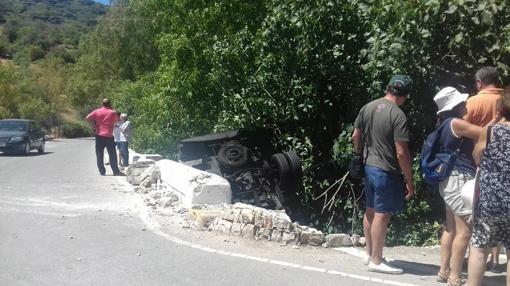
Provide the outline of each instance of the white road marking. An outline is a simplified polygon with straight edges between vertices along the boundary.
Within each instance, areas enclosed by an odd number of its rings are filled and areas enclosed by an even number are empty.
[[[131,209],[128,207],[121,207],[117,204],[93,203],[70,203],[66,202],[52,201],[46,198],[16,198],[0,197],[0,204],[10,205],[15,206],[36,207],[47,207],[56,209],[75,210],[88,210],[92,209],[104,211],[115,211],[117,212],[128,211]]]
[[[175,243],[181,245],[188,246],[201,251],[243,259],[247,259],[264,263],[279,265],[304,270],[324,273],[346,277],[353,279],[378,283],[387,285],[402,286],[418,286],[418,285],[383,279],[375,278],[367,276],[326,269],[303,265],[262,257],[251,256],[249,255],[211,248],[188,242],[163,232],[159,223],[152,219],[144,204],[139,207],[139,216],[146,226],[146,228],[155,234]],[[125,182],[119,176],[117,179],[121,188],[131,187],[125,184]],[[353,252],[356,257],[357,255]]]

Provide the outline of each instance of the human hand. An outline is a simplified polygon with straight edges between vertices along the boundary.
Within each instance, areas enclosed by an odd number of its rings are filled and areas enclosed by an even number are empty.
[[[406,189],[405,196],[405,200],[408,201],[411,199],[414,194],[414,187],[412,183],[410,184],[411,183],[406,183]]]

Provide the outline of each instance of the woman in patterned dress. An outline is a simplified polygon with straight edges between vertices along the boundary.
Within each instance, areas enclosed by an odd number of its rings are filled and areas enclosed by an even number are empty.
[[[468,286],[477,286],[482,285],[482,281],[485,270],[488,251],[500,242],[508,250],[510,246],[510,89],[506,89],[499,105],[499,115],[501,119],[497,124],[487,127],[480,137],[473,154],[475,161],[480,167],[478,177],[479,189],[475,195],[476,202],[473,209],[474,221],[469,260],[468,275]],[[510,278],[507,274],[507,286],[510,285]],[[507,273],[510,267],[508,263]]]

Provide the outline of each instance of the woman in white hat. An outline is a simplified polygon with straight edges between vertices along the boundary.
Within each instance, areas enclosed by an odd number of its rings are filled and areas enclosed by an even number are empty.
[[[471,124],[461,118],[467,113],[465,103],[469,95],[461,93],[452,87],[445,87],[433,98],[437,106],[440,124],[445,123],[447,128],[443,128],[440,137],[440,146],[451,152],[458,152],[453,169],[448,178],[439,183],[439,191],[444,200],[446,208],[446,221],[441,239],[441,264],[437,280],[452,286],[460,286],[465,284],[465,280],[461,278],[461,269],[471,234],[471,209],[467,207],[461,197],[462,186],[468,181],[474,178],[476,171],[476,166],[472,156],[475,143],[482,132],[482,128]]]

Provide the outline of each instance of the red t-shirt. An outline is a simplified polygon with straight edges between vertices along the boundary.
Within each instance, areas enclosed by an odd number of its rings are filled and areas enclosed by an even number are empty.
[[[95,130],[96,135],[107,137],[113,137],[113,132],[114,126],[117,120],[117,112],[110,108],[104,107],[96,109],[87,115],[86,120],[94,122],[96,127]]]

